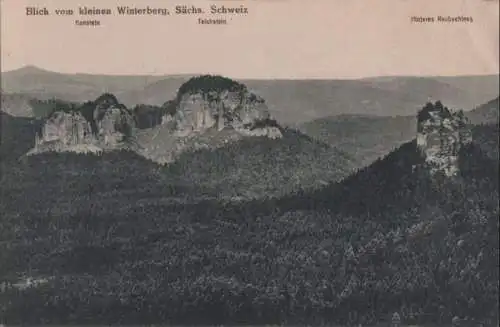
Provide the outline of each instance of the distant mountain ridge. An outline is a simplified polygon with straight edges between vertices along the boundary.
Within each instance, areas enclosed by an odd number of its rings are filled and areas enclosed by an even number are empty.
[[[380,116],[358,115],[340,115],[336,116],[323,118],[302,124],[297,128],[307,135],[331,145],[343,151],[353,158],[358,159],[359,167],[363,167],[400,146],[403,143],[411,140],[415,137],[416,131],[416,125],[414,116],[379,117]]]
[[[3,92],[10,93],[22,93],[34,98],[44,100],[55,98],[67,101],[83,102],[96,98],[103,93],[113,93],[121,98],[125,92],[130,92],[130,97],[140,100],[134,103],[124,102],[128,105],[145,103],[134,94],[150,84],[167,79],[171,81],[174,85],[171,90],[169,95],[172,95],[178,87],[191,76],[173,75],[175,76],[163,75],[158,76],[150,75],[96,75],[79,73],[75,74],[66,74],[54,72],[33,66],[28,66],[15,70],[1,73],[1,84]],[[168,89],[160,91],[163,93],[169,93]]]
[[[258,95],[266,99],[269,109],[274,117],[284,124],[294,124],[327,116],[342,114],[399,115],[413,115],[421,105],[431,98],[439,99],[452,107],[467,110],[484,103],[498,94],[498,76],[423,77],[406,77],[372,78],[353,80],[240,80]],[[116,76],[77,74],[63,74],[47,71],[34,67],[27,67],[16,70],[2,73],[2,90],[8,93],[21,93],[31,97],[46,99],[55,97],[62,100],[83,102],[95,98],[106,91],[112,93],[120,98],[123,103],[130,107],[138,104],[161,105],[174,96],[178,88],[192,76]]]
[[[500,106],[499,103],[500,99],[498,96],[497,98],[475,108],[466,114],[467,116],[473,124],[498,124],[499,118],[499,110]]]

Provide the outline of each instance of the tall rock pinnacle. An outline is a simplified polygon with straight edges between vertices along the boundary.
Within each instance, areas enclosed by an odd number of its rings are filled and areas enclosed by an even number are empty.
[[[435,173],[439,171],[443,172],[447,176],[452,176],[457,174],[459,169],[458,164],[458,155],[460,150],[463,146],[472,142],[472,137],[465,118],[462,111],[455,112],[451,112],[448,108],[443,106],[441,102],[438,101],[433,104],[429,102],[418,114],[417,123],[417,146],[420,151],[424,155],[426,164],[430,167],[431,172]]]

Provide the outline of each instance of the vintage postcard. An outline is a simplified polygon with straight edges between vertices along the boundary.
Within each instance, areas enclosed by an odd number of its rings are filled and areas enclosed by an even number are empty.
[[[1,0],[0,243],[0,326],[30,325],[285,326],[498,326],[499,248],[499,141],[499,2],[494,0],[176,0]]]

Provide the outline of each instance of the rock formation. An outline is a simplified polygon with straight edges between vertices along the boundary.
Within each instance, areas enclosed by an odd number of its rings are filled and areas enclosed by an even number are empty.
[[[42,128],[41,136],[38,140],[38,145],[42,142],[51,142],[53,141],[68,145],[72,145],[84,143],[90,143],[93,141],[92,132],[89,122],[78,112],[72,112],[68,113],[64,112],[56,112],[49,117]]]
[[[104,150],[111,150],[122,146],[127,140],[133,136],[135,126],[133,117],[126,107],[120,104],[114,96],[110,94],[104,94],[94,101],[86,103],[72,111],[55,110],[45,121],[42,127],[41,133],[36,135],[35,144],[35,148],[31,150],[28,154],[32,154],[49,151],[54,151],[61,152],[65,151],[98,153]]]
[[[174,161],[182,153],[205,148],[213,149],[233,143],[248,137],[265,137],[273,139],[283,138],[282,129],[270,115],[264,100],[248,90],[246,86],[231,79],[219,76],[204,75],[192,78],[180,87],[175,98],[165,103],[162,107],[162,123],[154,128],[139,130],[137,139],[140,146],[139,153],[152,160],[163,164]]]
[[[133,116],[126,110],[118,107],[109,107],[100,119],[96,120],[97,131],[97,138],[102,145],[106,147],[113,147],[125,141],[127,137],[131,136],[133,132],[132,131],[134,124]]]
[[[176,124],[176,131],[178,136],[188,136],[194,133],[202,133],[209,129],[214,128],[220,131],[226,128],[231,128],[245,135],[254,135],[269,136],[274,138],[282,136],[277,126],[259,126],[256,131],[256,122],[271,121],[271,117],[264,100],[247,89],[244,85],[224,77],[206,75],[193,78],[181,86],[176,98],[174,120]]]
[[[168,124],[168,123],[173,121],[174,119],[172,115],[166,114],[161,117],[161,125],[163,125]]]
[[[104,147],[115,147],[125,141],[127,138],[132,136],[135,125],[134,119],[131,113],[123,104],[120,104],[115,96],[107,93],[102,95],[94,101],[93,119],[95,127],[95,132],[98,142]]]
[[[43,152],[50,151],[65,152],[63,151],[86,152],[90,152],[97,153],[102,151],[96,144],[90,124],[79,112],[70,112],[56,111],[48,117],[42,127],[40,135],[37,133],[35,137],[35,147],[27,155]]]
[[[458,164],[458,155],[460,150],[463,146],[472,142],[472,138],[470,130],[467,125],[467,121],[462,112],[452,112],[438,101],[435,104],[429,103],[418,113],[417,126],[417,146],[424,156],[426,164],[430,167],[431,172],[435,173],[439,171],[443,172],[447,176],[451,176],[456,175],[459,169]]]
[[[31,99],[27,96],[22,94],[7,94],[3,92],[0,92],[0,110],[12,116],[17,117],[31,117],[35,116],[33,107],[31,103]]]
[[[75,151],[75,147],[87,149],[92,145],[92,151],[96,152],[126,147],[156,161],[169,162],[182,152],[202,148],[216,148],[243,138],[259,136],[273,139],[282,138],[281,127],[273,120],[263,99],[250,91],[242,84],[224,77],[205,75],[190,79],[180,87],[175,99],[168,101],[160,107],[141,105],[131,111],[121,104],[114,95],[105,93],[95,100],[68,109],[58,108],[45,123],[41,135],[37,137],[35,148],[29,154],[47,151]]]

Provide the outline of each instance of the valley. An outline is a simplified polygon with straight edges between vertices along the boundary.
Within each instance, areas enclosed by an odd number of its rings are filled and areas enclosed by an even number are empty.
[[[2,78],[0,209],[0,322],[8,324],[132,324],[219,325],[250,324],[368,326],[388,323],[396,311],[404,325],[447,325],[458,319],[464,324],[492,326],[498,323],[498,100],[497,77],[417,78],[383,78],[349,81],[240,81],[213,75],[161,77],[69,76],[27,67]]]

